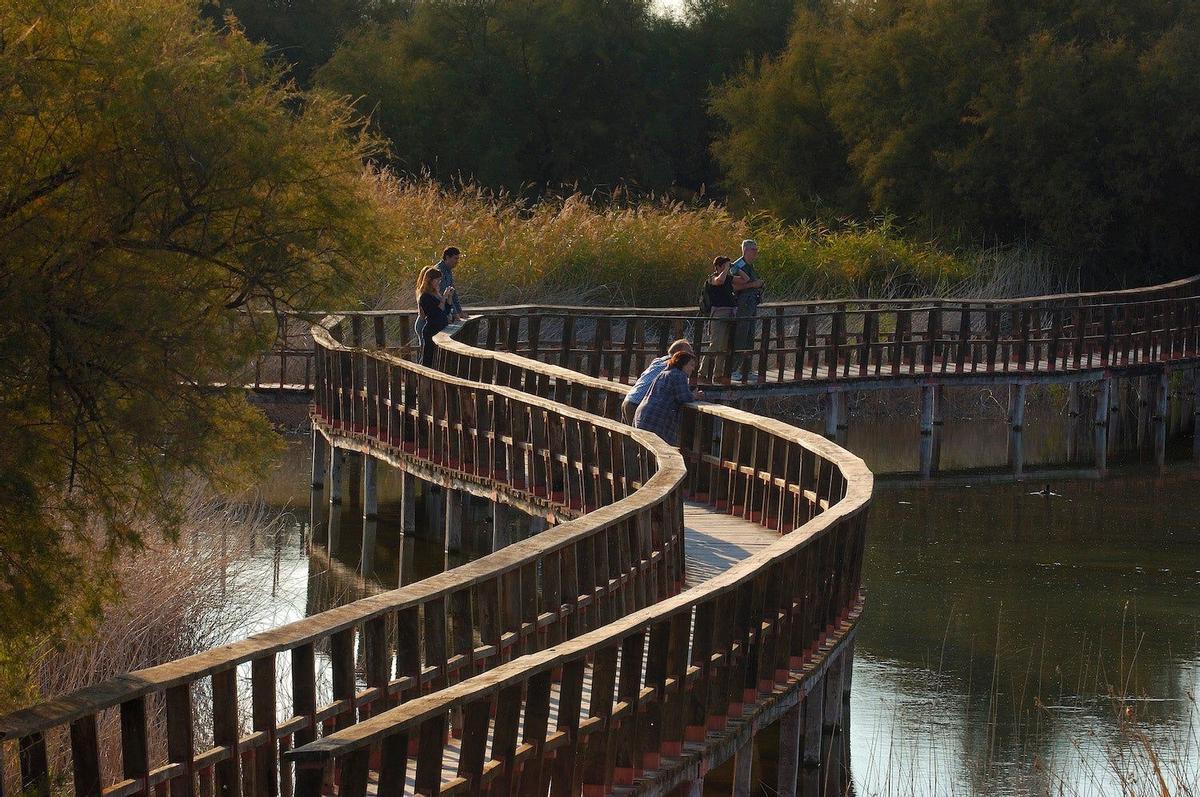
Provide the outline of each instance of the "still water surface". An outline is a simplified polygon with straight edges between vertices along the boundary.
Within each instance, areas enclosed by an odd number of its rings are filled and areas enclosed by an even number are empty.
[[[879,487],[872,511],[865,577],[869,600],[857,641],[851,712],[851,770],[858,795],[1161,793],[1146,750],[1153,750],[1167,785],[1200,783],[1200,504],[1200,471],[1181,461],[1163,471],[1128,463],[1101,480],[1054,480],[1054,498],[1031,495],[1039,483],[956,482],[954,486]],[[257,546],[230,585],[228,594],[246,617],[245,632],[266,628],[436,571],[445,565],[440,545],[400,536],[399,482],[381,467],[381,516],[369,559],[371,576],[362,579],[362,522],[349,502],[331,526],[319,499],[316,528],[309,526],[308,446],[297,440],[260,487],[263,498],[276,507],[290,507],[296,519],[273,544]],[[850,446],[880,472],[908,469],[910,441],[886,419],[851,426]],[[968,429],[948,423],[944,453],[958,466],[1003,463],[1004,423],[974,423]],[[1066,451],[1048,411],[1043,425],[1033,411],[1029,447],[1043,464],[1066,464]],[[768,792],[773,784],[770,746],[765,744],[756,766]],[[333,538],[332,558],[323,543]]]

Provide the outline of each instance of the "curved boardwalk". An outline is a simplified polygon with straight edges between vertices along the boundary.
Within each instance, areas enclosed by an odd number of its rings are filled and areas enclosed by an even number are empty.
[[[685,410],[679,450],[619,422],[619,405],[633,376],[674,337],[690,336],[703,348],[703,325],[686,310],[493,307],[440,341],[438,371],[409,362],[411,313],[360,313],[329,317],[311,327],[313,354],[285,340],[275,381],[260,362],[252,382],[313,386],[314,485],[328,479],[336,502],[343,456],[363,456],[364,517],[375,513],[375,473],[380,464],[441,487],[446,497],[445,545],[461,545],[461,496],[468,493],[546,523],[547,529],[453,570],[204,653],[123,676],[0,718],[0,760],[19,760],[19,772],[0,779],[3,788],[109,797],[233,797],[493,794],[548,795],[660,794],[684,784],[695,793],[708,769],[735,758],[735,795],[749,792],[752,738],[763,728],[780,723],[780,794],[795,795],[802,764],[835,771],[822,740],[837,732],[849,686],[872,477],[859,459],[821,437],[731,407],[702,402]],[[830,437],[844,427],[846,390],[906,386],[922,389],[922,433],[931,424],[942,385],[986,381],[1013,385],[1013,429],[1020,430],[1024,386],[1037,381],[1099,382],[1095,427],[1107,428],[1112,378],[1153,378],[1160,399],[1173,369],[1192,369],[1198,357],[1200,302],[1195,279],[1138,291],[994,301],[808,302],[769,305],[755,324],[755,347],[736,384],[715,386],[721,396],[824,392]]]

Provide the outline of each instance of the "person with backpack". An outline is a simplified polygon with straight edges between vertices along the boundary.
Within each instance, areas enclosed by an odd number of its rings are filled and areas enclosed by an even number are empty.
[[[752,266],[758,255],[758,245],[753,239],[745,239],[741,245],[742,256],[729,267],[736,281],[734,287],[737,299],[736,321],[733,339],[733,347],[736,354],[740,355],[740,361],[732,375],[733,381],[742,381],[748,373],[755,336],[755,319],[765,283],[759,277]]]
[[[729,384],[729,358],[734,329],[734,316],[737,308],[736,287],[738,279],[730,272],[731,258],[719,255],[713,260],[711,273],[704,283],[700,301],[700,315],[711,319],[708,323],[709,340],[704,350],[705,354],[700,365],[700,375],[703,380],[719,384]]]

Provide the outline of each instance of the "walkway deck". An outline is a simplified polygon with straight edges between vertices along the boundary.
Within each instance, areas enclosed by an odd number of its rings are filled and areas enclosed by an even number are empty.
[[[689,501],[685,503],[684,519],[685,523],[685,558],[686,588],[691,588],[713,577],[779,539],[779,535],[756,523],[720,512],[706,505]]]

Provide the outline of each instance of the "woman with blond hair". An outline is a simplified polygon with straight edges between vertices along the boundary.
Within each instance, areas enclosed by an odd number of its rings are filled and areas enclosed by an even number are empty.
[[[445,329],[449,322],[449,308],[452,304],[455,288],[449,287],[444,295],[440,290],[442,273],[435,265],[423,269],[418,278],[415,291],[418,308],[417,330],[422,344],[420,363],[425,366],[433,367],[436,353],[436,346],[433,339],[435,335]]]

